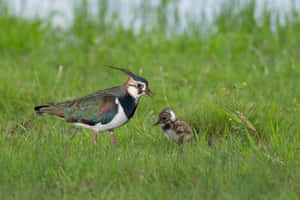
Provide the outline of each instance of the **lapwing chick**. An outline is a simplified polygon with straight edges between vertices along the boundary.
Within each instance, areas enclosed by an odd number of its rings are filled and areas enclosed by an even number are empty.
[[[64,120],[69,123],[73,123],[75,125],[90,129],[94,131],[94,141],[96,144],[97,138],[97,132],[109,130],[113,142],[117,147],[117,143],[113,133],[114,129],[119,127],[127,123],[131,119],[134,114],[140,99],[145,94],[152,97],[152,93],[149,88],[147,80],[134,74],[131,72],[121,68],[109,66],[110,68],[122,71],[124,73],[128,76],[128,80],[121,86],[114,87],[107,89],[97,91],[84,97],[73,100],[60,103],[51,103],[34,107],[36,113],[42,115],[51,115]]]
[[[160,112],[157,122],[153,125],[160,125],[162,130],[164,134],[168,139],[173,141],[176,143],[181,145],[186,142],[191,140],[193,138],[194,134],[192,130],[188,124],[184,121],[176,118],[176,116],[174,112],[170,109],[165,109]]]

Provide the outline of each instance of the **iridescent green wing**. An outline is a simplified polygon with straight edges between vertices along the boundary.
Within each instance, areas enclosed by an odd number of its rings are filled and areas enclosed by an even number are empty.
[[[118,110],[118,104],[115,103],[115,96],[107,95],[103,95],[105,96],[91,96],[87,98],[76,100],[70,104],[69,108],[65,110],[64,115],[65,120],[69,122],[78,122],[90,125],[94,125],[98,123],[105,124],[109,123],[114,117],[117,114]]]

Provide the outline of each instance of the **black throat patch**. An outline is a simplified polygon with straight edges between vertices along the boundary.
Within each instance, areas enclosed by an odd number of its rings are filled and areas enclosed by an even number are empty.
[[[171,125],[169,124],[164,124],[166,125],[162,126],[163,131],[166,131],[170,129],[171,127]]]
[[[119,100],[121,104],[128,119],[129,119],[133,116],[137,106],[138,102],[138,101],[134,100],[136,99],[134,98],[128,94],[127,94],[124,96],[119,97]]]

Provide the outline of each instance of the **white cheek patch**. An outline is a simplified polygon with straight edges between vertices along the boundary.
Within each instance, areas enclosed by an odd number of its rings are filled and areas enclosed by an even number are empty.
[[[131,96],[136,97],[138,96],[138,92],[136,88],[134,87],[128,87],[128,92]]]
[[[175,113],[171,110],[170,109],[171,119],[173,121],[177,120],[176,119]]]

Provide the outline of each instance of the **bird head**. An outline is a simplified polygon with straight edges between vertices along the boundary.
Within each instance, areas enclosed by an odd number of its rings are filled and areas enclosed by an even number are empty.
[[[149,88],[148,85],[148,81],[145,79],[136,75],[131,72],[124,69],[112,66],[109,66],[110,68],[122,71],[123,72],[128,76],[128,80],[125,85],[126,85],[126,89],[129,94],[130,95],[135,98],[138,98],[145,94],[151,97],[153,96],[153,94]]]
[[[176,120],[176,116],[174,112],[170,109],[167,109],[169,108],[163,110],[159,113],[158,118],[157,122],[153,125],[160,125],[158,124],[162,125],[169,124],[175,121]]]

